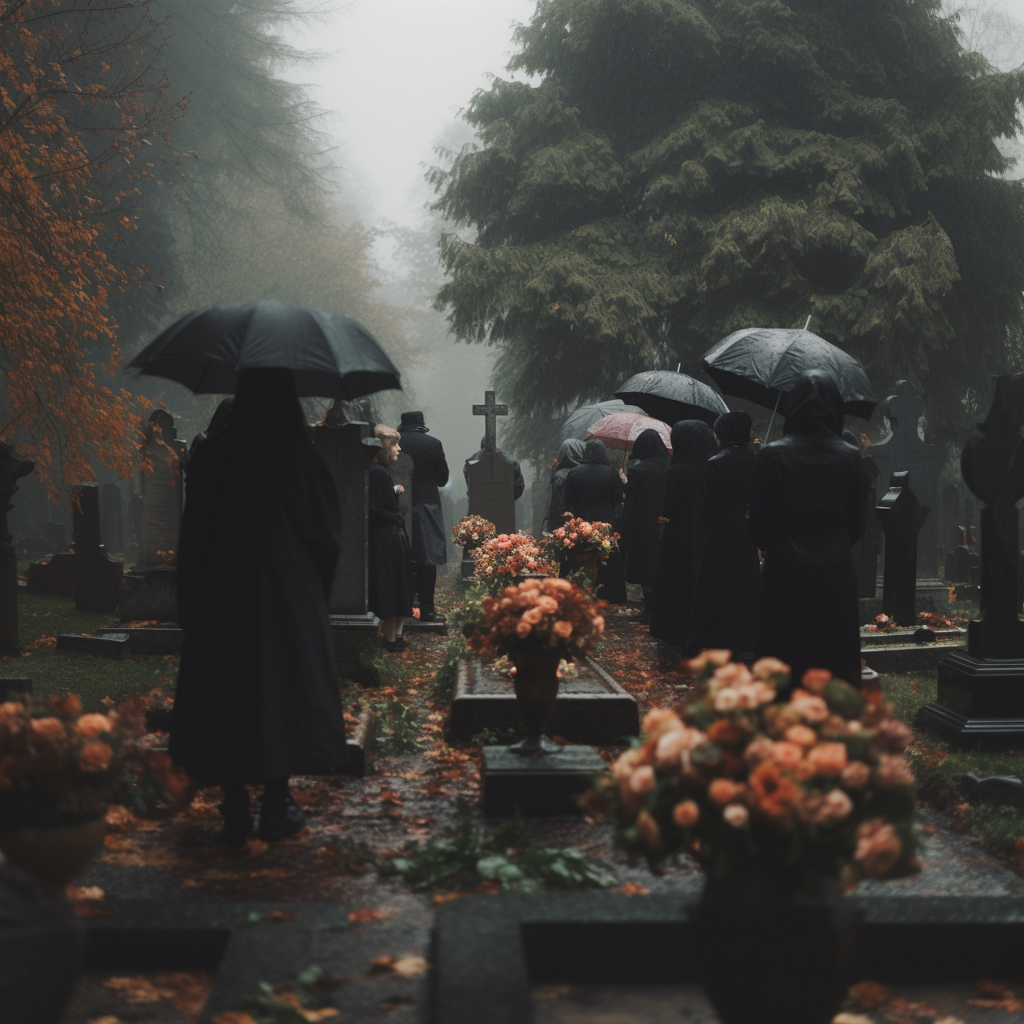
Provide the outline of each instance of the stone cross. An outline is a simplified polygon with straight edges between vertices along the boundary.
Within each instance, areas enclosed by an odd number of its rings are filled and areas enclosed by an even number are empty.
[[[920,505],[909,483],[910,472],[905,470],[892,473],[888,488],[876,509],[885,538],[882,611],[900,625],[908,627],[916,624],[916,599],[918,535],[929,515],[930,508]]]
[[[74,598],[76,608],[81,611],[98,612],[112,612],[118,609],[123,589],[123,563],[110,558],[101,540],[100,498],[98,484],[88,484],[71,487],[71,503],[73,518],[74,562]]]
[[[945,460],[944,448],[924,442],[920,423],[926,412],[922,395],[908,381],[897,381],[890,393],[880,405],[880,410],[890,423],[890,434],[886,439],[870,447],[870,454],[878,468],[883,480],[889,480],[894,472],[907,470],[912,472],[915,492],[921,502],[930,508],[938,506],[938,478]],[[926,522],[917,546],[917,576],[935,578],[938,570],[938,516],[933,516]]]
[[[184,442],[177,440],[173,417],[163,408],[154,411],[149,418],[142,454],[143,459],[140,486],[143,503],[139,536],[138,567],[143,568],[176,565],[183,507],[182,472],[186,451]]]
[[[473,404],[473,415],[485,417],[486,430],[482,449],[483,453],[492,453],[497,451],[497,416],[508,416],[508,407],[504,404],[495,404],[495,391],[485,391],[485,404]]]
[[[21,655],[18,628],[18,594],[17,559],[7,521],[7,515],[11,508],[14,495],[18,489],[18,481],[33,471],[35,463],[18,457],[12,446],[0,443],[0,652],[5,656]]]

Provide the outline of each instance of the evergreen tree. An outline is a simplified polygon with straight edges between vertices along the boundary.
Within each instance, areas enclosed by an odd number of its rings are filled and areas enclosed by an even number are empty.
[[[449,233],[440,252],[451,279],[436,296],[458,337],[501,345],[498,367],[507,398],[520,413],[555,416],[582,400],[603,397],[637,369],[669,367],[696,373],[702,352],[730,331],[749,326],[802,326],[811,313],[812,329],[863,360],[880,394],[899,376],[918,381],[928,396],[930,426],[951,439],[970,421],[991,374],[1017,364],[1024,281],[1024,189],[1000,176],[1009,166],[997,143],[1018,133],[1024,74],[1000,72],[961,45],[955,18],[944,18],[935,0],[540,0],[532,21],[515,33],[519,47],[508,68],[532,75],[531,83],[500,79],[474,96],[465,113],[483,143],[433,175],[440,213],[477,233],[473,244]]]

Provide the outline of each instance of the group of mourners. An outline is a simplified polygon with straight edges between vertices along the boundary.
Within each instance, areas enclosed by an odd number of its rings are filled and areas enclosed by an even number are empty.
[[[621,546],[598,571],[598,596],[613,603],[626,603],[626,583],[640,585],[650,634],[690,655],[707,648],[730,649],[736,657],[772,655],[790,664],[797,679],[810,667],[826,668],[857,686],[860,678],[859,616],[852,548],[863,534],[868,483],[858,450],[843,439],[843,403],[836,383],[824,372],[811,371],[798,382],[789,397],[783,438],[754,451],[751,444],[751,417],[742,411],[722,414],[712,426],[695,419],[679,421],[670,430],[671,456],[658,430],[645,430],[635,440],[628,469],[615,472],[601,440],[563,442],[552,475],[548,529],[561,525],[565,514],[615,525]]]

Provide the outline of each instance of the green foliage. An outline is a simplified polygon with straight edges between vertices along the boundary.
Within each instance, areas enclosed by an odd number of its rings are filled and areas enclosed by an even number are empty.
[[[561,849],[548,848],[516,850],[521,837],[521,821],[518,814],[493,830],[481,832],[474,821],[472,809],[460,798],[456,804],[457,823],[453,837],[415,849],[388,862],[386,870],[399,875],[416,889],[435,888],[462,873],[472,870],[486,879],[500,882],[505,889],[532,891],[545,886],[572,889],[603,887],[613,884],[614,877],[590,861],[582,851],[572,847]]]
[[[302,1024],[310,1018],[293,1006],[280,1000],[277,995],[287,992],[294,993],[304,1010],[315,1010],[326,1005],[318,988],[326,981],[330,981],[319,966],[314,965],[301,972],[293,981],[277,985],[264,981],[259,982],[259,995],[245,1000],[246,1009],[257,1024]]]
[[[932,434],[951,438],[966,429],[993,373],[1017,364],[1008,338],[1020,328],[1024,279],[1024,186],[996,177],[1009,166],[996,141],[1017,133],[1024,72],[1000,73],[960,45],[955,20],[942,17],[938,0],[869,0],[866,4],[745,0],[540,0],[531,23],[520,28],[510,70],[528,72],[537,84],[500,80],[471,99],[465,116],[484,145],[465,149],[430,178],[440,195],[435,208],[457,225],[476,228],[473,244],[450,232],[441,239],[442,261],[451,278],[435,299],[460,339],[499,345],[495,376],[518,416],[527,417],[523,441],[580,401],[605,396],[634,371],[681,364],[696,373],[702,351],[730,331],[751,325],[800,327],[812,313],[812,329],[862,359],[879,391],[905,376],[926,388]]]
[[[384,754],[394,754],[419,750],[418,737],[418,716],[413,708],[396,700],[368,704],[377,717],[377,739],[378,749]]]

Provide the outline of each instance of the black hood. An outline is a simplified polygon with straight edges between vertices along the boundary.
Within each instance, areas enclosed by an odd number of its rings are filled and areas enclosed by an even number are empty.
[[[601,440],[595,438],[587,441],[580,463],[583,464],[595,464],[611,466],[611,462],[604,444]]]
[[[820,370],[808,370],[797,382],[789,396],[784,434],[819,435],[831,434],[840,437],[843,427],[844,410],[842,398],[837,384],[830,375]]]
[[[749,443],[752,424],[750,415],[743,412],[730,412],[722,415],[715,421],[714,432],[723,447],[728,446],[745,446]]]
[[[673,465],[685,463],[704,463],[717,451],[714,432],[707,424],[699,420],[684,420],[676,423],[672,428],[671,439],[673,450],[672,461]]]
[[[636,460],[642,460],[661,457],[667,458],[669,453],[659,432],[651,427],[643,431],[637,436],[632,449],[632,458]]]

